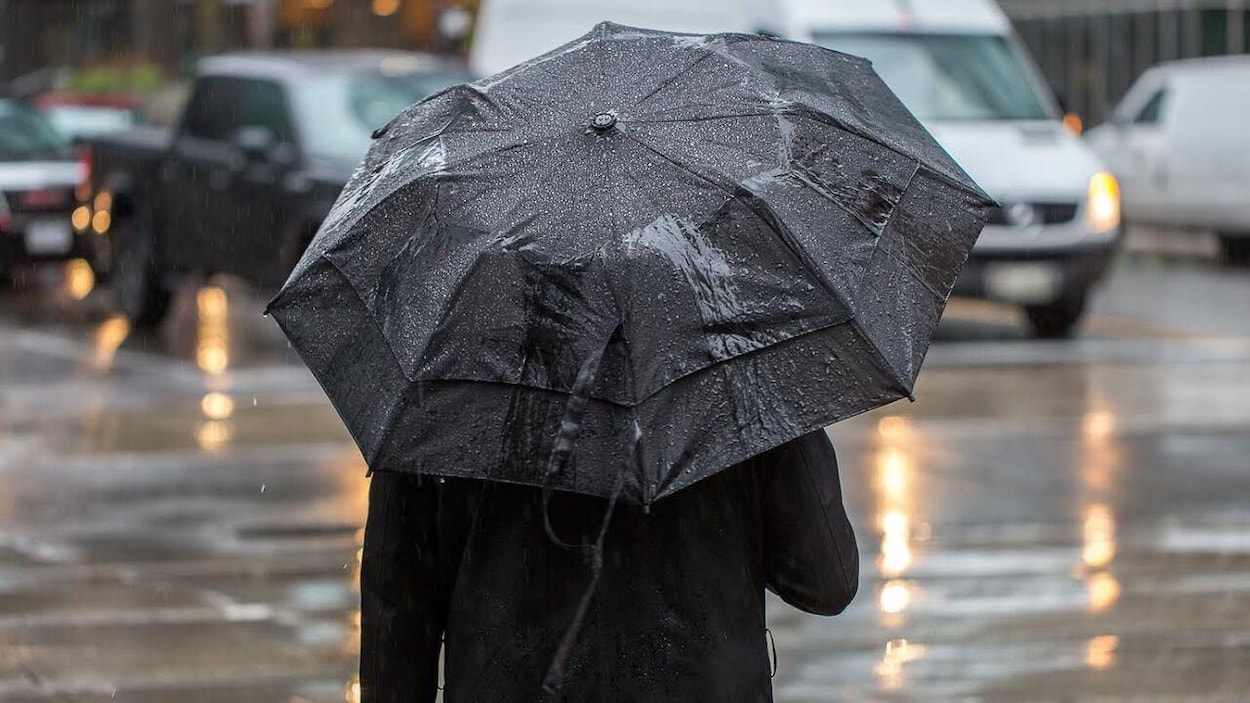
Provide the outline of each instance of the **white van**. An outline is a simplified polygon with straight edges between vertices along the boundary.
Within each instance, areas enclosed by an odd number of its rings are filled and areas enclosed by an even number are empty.
[[[1053,96],[1013,32],[1009,21],[992,0],[778,0],[781,4],[773,32],[870,59],[879,74],[974,179],[1003,205],[987,226],[956,289],[956,293],[1021,305],[1036,337],[1058,337],[1070,335],[1083,313],[1089,290],[1102,278],[1120,237],[1119,186],[1088,147],[1064,127]]]
[[[479,75],[490,75],[553,49],[586,33],[602,21],[659,30],[703,33],[756,31],[764,26],[771,16],[772,0],[482,0],[470,56],[470,68]]]
[[[1142,75],[1115,109],[1109,122],[1089,132],[1088,141],[1106,160],[1122,182],[1125,216],[1132,222],[1175,228],[1205,229],[1218,232],[1226,259],[1231,263],[1250,264],[1250,125],[1250,56],[1233,56],[1189,60],[1160,64]]]

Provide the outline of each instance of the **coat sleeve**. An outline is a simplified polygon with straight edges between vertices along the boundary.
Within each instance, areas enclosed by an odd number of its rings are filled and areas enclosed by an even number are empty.
[[[362,703],[434,703],[437,693],[440,647],[446,619],[446,599],[439,586],[438,521],[439,490],[436,482],[389,472],[374,472],[371,482],[361,568],[361,647],[360,674]]]
[[[828,435],[822,430],[803,436],[756,458],[757,479],[761,489],[764,561],[766,572],[766,586],[788,603],[804,611],[825,615],[835,615],[843,611],[853,598],[858,588],[859,559],[854,534],[843,505],[836,456]]]

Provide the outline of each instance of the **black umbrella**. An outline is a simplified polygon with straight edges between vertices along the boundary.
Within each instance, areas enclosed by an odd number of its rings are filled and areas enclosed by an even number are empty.
[[[604,24],[568,45],[490,78],[448,89],[411,107],[383,130],[270,310],[321,383],[373,468],[521,483],[650,503],[757,453],[844,418],[908,396],[947,297],[985,218],[989,200],[896,99],[865,60],[803,44],[750,35],[683,35]]]

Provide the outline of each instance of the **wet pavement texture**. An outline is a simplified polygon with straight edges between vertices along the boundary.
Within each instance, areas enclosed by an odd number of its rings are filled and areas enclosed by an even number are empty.
[[[1134,254],[1119,261],[1077,340],[1029,342],[1014,310],[965,300],[953,304],[917,386],[918,403],[900,403],[831,428],[864,564],[859,598],[840,618],[806,616],[774,600],[768,616],[778,655],[778,701],[1250,701],[1250,333],[1250,272]],[[170,321],[159,331],[139,334],[108,312],[107,291],[94,289],[73,268],[44,270],[0,298],[0,701],[262,702],[353,701],[358,622],[355,586],[367,491],[363,463],[320,391],[261,312],[263,298],[228,281],[180,289]]]

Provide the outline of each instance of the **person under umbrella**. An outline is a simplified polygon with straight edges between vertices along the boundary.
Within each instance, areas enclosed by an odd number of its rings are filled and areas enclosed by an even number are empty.
[[[377,141],[269,309],[333,401],[374,472],[362,578],[362,690],[366,701],[432,700],[442,642],[447,701],[618,700],[770,700],[763,599],[765,587],[812,613],[837,613],[854,596],[859,564],[824,426],[911,394],[915,379],[954,280],[983,224],[991,201],[918,124],[862,59],[758,35],[676,35],[604,23],[579,40],[503,73],[445,91],[411,107],[376,134]]]
[[[437,480],[381,470],[372,475],[361,576],[361,700],[365,703],[415,703],[435,700],[442,640],[445,636],[444,701],[771,701],[770,657],[765,627],[765,588],[810,614],[837,615],[850,603],[858,588],[858,554],[852,529],[843,508],[833,448],[824,432],[816,431],[698,483],[644,512],[639,506],[618,505],[603,544],[601,574],[572,645],[563,645],[594,577],[584,552],[553,543],[544,526],[546,518],[559,539],[592,545],[603,527],[604,499],[557,493],[545,512],[539,489],[464,479]]]

